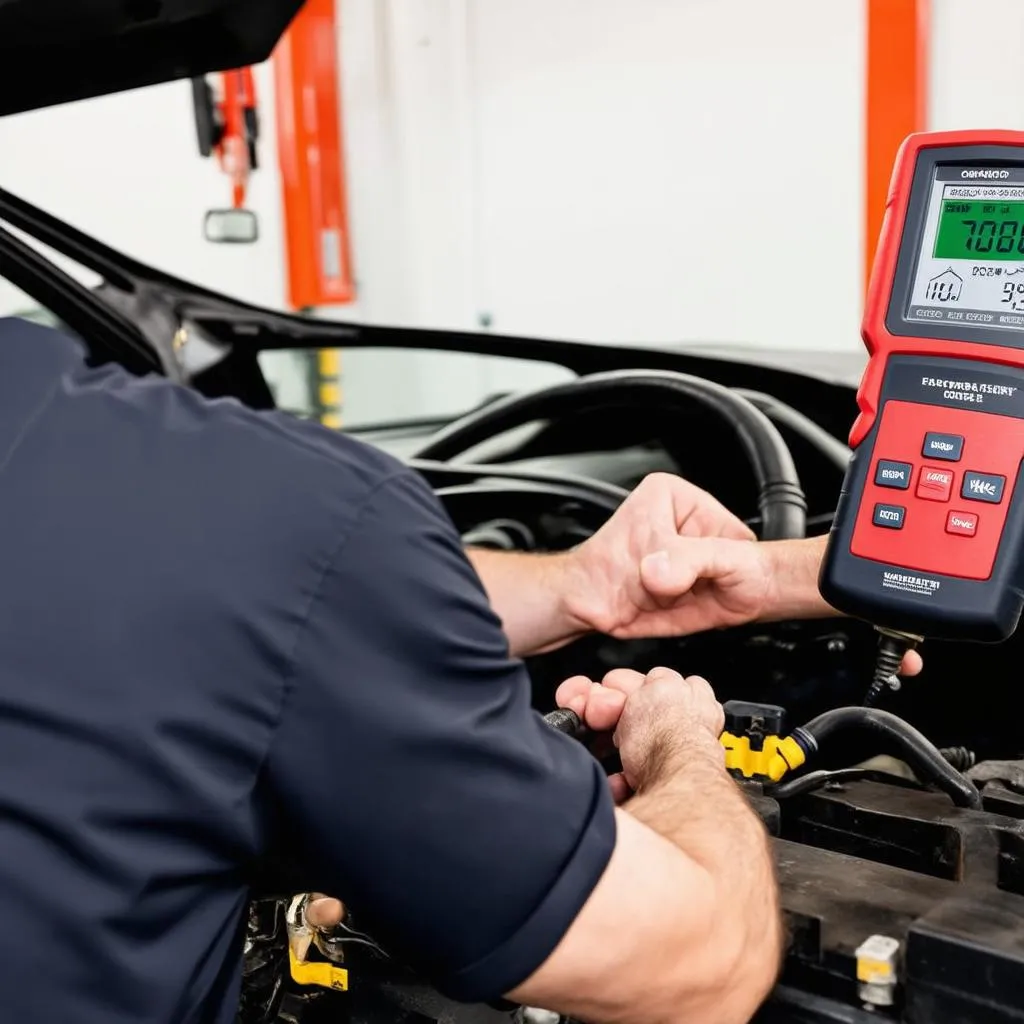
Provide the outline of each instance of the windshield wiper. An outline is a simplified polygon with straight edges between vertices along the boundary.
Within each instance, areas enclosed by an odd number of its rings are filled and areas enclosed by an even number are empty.
[[[92,294],[90,290],[48,260],[32,247],[0,225],[0,275],[44,306],[83,339],[93,356],[101,360],[117,362],[131,372],[138,374],[164,370],[161,361],[133,325]]]

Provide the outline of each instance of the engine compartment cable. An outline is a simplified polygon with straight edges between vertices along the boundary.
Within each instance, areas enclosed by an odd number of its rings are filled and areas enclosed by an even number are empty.
[[[937,747],[909,723],[895,715],[877,708],[861,707],[844,707],[827,711],[794,730],[791,736],[808,752],[816,752],[829,737],[840,731],[859,728],[891,742],[899,751],[903,759],[919,777],[943,790],[958,807],[982,809],[982,797],[976,786],[950,764]]]

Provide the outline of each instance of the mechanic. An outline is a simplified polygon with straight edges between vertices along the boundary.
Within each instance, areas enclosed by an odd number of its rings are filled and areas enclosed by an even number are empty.
[[[584,747],[549,729],[531,709],[528,676],[517,656],[566,642],[590,629],[630,636],[691,632],[764,616],[824,614],[814,586],[817,543],[763,545],[707,494],[666,476],[639,487],[604,529],[571,554],[534,557],[475,552],[472,567],[449,520],[424,481],[390,456],[314,424],[203,397],[159,378],[136,379],[115,368],[89,368],[77,341],[38,325],[0,320],[0,566],[0,920],[0,980],[4,1018],[23,1024],[232,1021],[237,1003],[242,929],[250,881],[269,865],[287,861],[299,868],[303,887],[341,897],[358,911],[363,926],[444,992],[470,1002],[503,995],[596,1021],[746,1021],[772,985],[782,948],[777,900],[766,834],[723,768],[721,709],[707,683],[663,669],[566,682],[558,696],[598,730],[614,730],[625,771],[610,785]]]

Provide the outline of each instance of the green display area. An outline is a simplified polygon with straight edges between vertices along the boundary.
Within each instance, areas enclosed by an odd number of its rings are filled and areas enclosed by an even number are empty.
[[[996,261],[1024,261],[1024,201],[969,201],[943,200],[934,252],[934,258]]]

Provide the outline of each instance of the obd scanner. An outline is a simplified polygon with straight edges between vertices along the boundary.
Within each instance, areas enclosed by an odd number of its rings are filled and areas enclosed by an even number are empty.
[[[892,684],[905,652],[926,637],[997,643],[1015,632],[1023,608],[1021,556],[1024,545],[1024,505],[1020,476],[1024,445],[1024,131],[918,133],[907,138],[897,156],[867,296],[861,334],[870,355],[857,395],[859,413],[849,439],[854,452],[845,478],[819,580],[820,593],[836,610],[872,622],[881,634],[878,662],[867,704]]]

